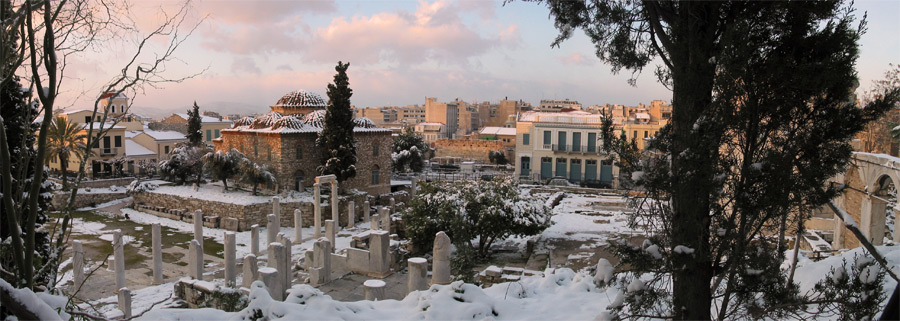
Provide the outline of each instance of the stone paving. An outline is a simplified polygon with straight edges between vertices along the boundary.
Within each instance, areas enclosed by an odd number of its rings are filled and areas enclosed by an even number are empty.
[[[363,283],[367,280],[374,279],[364,275],[352,273],[339,278],[317,288],[337,301],[358,301],[364,299]],[[406,297],[408,290],[408,273],[404,272],[396,272],[381,280],[385,282],[385,299],[392,299],[401,300]]]

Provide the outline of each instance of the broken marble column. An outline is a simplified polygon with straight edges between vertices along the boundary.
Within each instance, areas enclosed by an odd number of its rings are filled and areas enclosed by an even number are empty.
[[[419,291],[428,289],[427,273],[428,265],[426,258],[416,257],[407,259],[408,265],[408,272],[409,277],[408,282],[408,292]]]
[[[369,222],[371,213],[370,212],[371,210],[369,201],[365,201],[364,203],[363,212],[364,222]]]
[[[281,217],[281,215],[280,198],[277,196],[273,196],[272,200],[273,208],[273,212],[271,212],[277,216],[275,217]]]
[[[73,240],[73,271],[74,277],[73,290],[72,292],[79,290],[83,283],[85,279],[84,270],[84,254],[83,249],[82,242],[78,240]]]
[[[125,282],[125,270],[124,247],[124,243],[121,230],[117,229],[113,231],[114,235],[113,247],[115,260],[116,286],[116,291],[122,288],[126,287]]]
[[[162,260],[161,239],[161,227],[159,223],[153,223],[152,226],[152,242],[153,280],[153,284],[162,284],[163,282]]]
[[[388,275],[390,271],[390,238],[388,232],[380,230],[370,232],[369,244],[370,268],[374,275],[380,277],[384,277]]]
[[[334,227],[339,227],[339,209],[338,204],[339,206],[338,191],[338,185],[336,181],[331,181],[331,202],[332,220],[338,224]]]
[[[413,200],[411,199],[415,198],[417,189],[417,183],[418,179],[416,177],[412,177],[411,180],[410,200]]]
[[[126,287],[127,288],[122,288],[118,290],[118,306],[119,310],[123,312],[123,319],[130,319],[132,316],[131,302],[132,304],[131,294],[130,290]]]
[[[298,244],[302,243],[302,213],[300,209],[295,209],[294,214],[294,230],[295,230],[293,243]]]
[[[375,230],[379,230],[380,216],[379,214],[373,214],[370,221],[370,230],[375,231]]]
[[[330,250],[330,252],[334,252],[336,232],[336,225],[335,221],[331,220],[326,220],[325,223],[326,236],[331,244],[332,246]]]
[[[395,200],[392,196],[389,200],[389,213],[394,213],[395,211]]]
[[[431,284],[450,284],[450,265],[451,243],[450,238],[442,231],[437,233],[436,234],[433,250],[433,267]]]
[[[326,238],[320,238],[315,241],[313,248],[313,261],[312,266],[309,270],[310,283],[314,286],[318,286],[326,283],[331,280],[331,244]]]
[[[276,237],[280,229],[279,227],[278,218],[275,214],[267,214],[267,244],[277,242]]]
[[[260,278],[267,287],[268,292],[273,299],[277,301],[283,301],[284,289],[281,283],[282,278],[280,277],[278,272],[275,268],[269,267],[260,268],[258,272]]]
[[[251,227],[251,253],[255,255],[260,253],[259,252],[259,225],[254,223]]]
[[[349,227],[353,227],[355,224],[355,203],[352,199],[348,203],[348,222],[346,226],[349,228]]]
[[[202,249],[199,244],[196,240],[191,240],[189,247],[188,259],[189,271],[189,276],[195,279],[202,280],[203,272],[203,254]]]
[[[381,280],[368,280],[364,282],[364,292],[365,300],[373,301],[384,300],[385,294],[385,287],[386,283]]]
[[[203,241],[203,214],[201,210],[196,210],[193,217],[194,229],[194,239],[197,240],[202,249]]]
[[[322,217],[321,208],[321,194],[320,189],[321,185],[315,182],[314,187],[314,237],[317,238],[321,237],[321,215]]]
[[[289,273],[288,269],[288,260],[285,256],[286,253],[284,247],[285,247],[282,243],[274,242],[269,244],[268,251],[268,266],[276,269],[278,273],[279,278],[278,283],[283,286],[286,285],[284,281],[286,278],[285,276]],[[284,289],[285,288],[281,288],[283,293]]]
[[[236,253],[235,232],[225,232],[224,241],[224,256],[225,272],[224,270],[225,283],[227,287],[234,287],[236,282]]]
[[[291,239],[282,233],[279,233],[277,238],[278,242],[285,246],[283,247],[284,253],[284,260],[278,262],[282,265],[279,271],[286,271],[283,275],[283,283],[286,289],[290,289],[293,274],[291,262],[292,258],[292,249],[291,245],[292,243]]]
[[[249,289],[253,281],[259,279],[258,269],[258,264],[256,255],[251,253],[244,256],[243,263],[242,286]]]
[[[381,221],[380,225],[381,229],[390,233],[391,227],[391,217],[390,208],[386,207],[381,207],[379,210],[379,214]]]

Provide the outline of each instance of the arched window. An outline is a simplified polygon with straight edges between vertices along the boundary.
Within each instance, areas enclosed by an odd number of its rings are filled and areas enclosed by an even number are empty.
[[[378,156],[379,154],[379,146],[380,148],[378,141],[376,141],[372,144],[373,152],[373,156]]]
[[[302,160],[303,158],[303,145],[299,144],[296,147],[296,159],[298,160]]]
[[[371,185],[378,185],[380,182],[380,169],[378,165],[375,165],[371,173]]]

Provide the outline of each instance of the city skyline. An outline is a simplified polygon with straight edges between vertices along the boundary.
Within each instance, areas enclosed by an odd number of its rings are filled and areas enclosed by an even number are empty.
[[[186,109],[196,100],[203,110],[213,110],[222,113],[248,113],[263,112],[286,92],[303,89],[325,96],[325,87],[331,81],[337,61],[349,61],[350,86],[355,91],[351,102],[358,107],[399,106],[424,103],[426,97],[437,97],[439,101],[497,101],[507,98],[536,104],[542,99],[573,99],[587,106],[597,104],[636,105],[658,99],[671,101],[671,92],[658,83],[653,72],[659,63],[651,63],[637,79],[637,86],[629,86],[630,70],[613,74],[609,67],[593,55],[594,47],[581,30],[558,48],[549,47],[557,32],[549,18],[547,7],[535,3],[487,1],[324,1],[263,1],[259,2],[201,1],[192,3],[187,25],[206,18],[175,54],[182,60],[171,65],[169,71],[172,78],[207,70],[199,77],[138,92],[132,112],[156,116]],[[900,29],[900,22],[892,18],[900,14],[900,3],[885,1],[863,1],[855,4],[857,19],[868,13],[868,32],[860,39],[860,58],[857,64],[861,90],[867,89],[873,80],[879,79],[900,50],[900,40],[893,32]],[[98,91],[104,80],[116,72],[121,56],[102,48],[78,57],[70,63],[66,75],[71,81],[61,100],[68,110],[91,107],[90,96],[74,97],[81,92]],[[160,9],[171,13],[179,2],[136,2],[131,10],[156,14],[143,14],[136,23],[143,28],[158,23]]]

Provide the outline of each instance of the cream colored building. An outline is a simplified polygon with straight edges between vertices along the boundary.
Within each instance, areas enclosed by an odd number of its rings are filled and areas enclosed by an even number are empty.
[[[221,137],[221,130],[232,128],[232,122],[227,120],[219,119],[221,118],[201,115],[201,125],[202,141],[211,145],[213,140]],[[175,113],[163,120],[163,123],[172,124],[182,124],[186,127],[189,116],[185,113]]]
[[[431,97],[427,97],[425,105],[425,122],[434,123],[439,123],[444,124],[444,134],[445,138],[453,138],[459,127],[459,118],[460,112],[459,101],[448,103],[442,103],[437,101],[437,98]]]
[[[516,125],[516,174],[521,180],[542,181],[555,177],[563,177],[574,183],[590,183],[617,187],[619,170],[614,164],[612,157],[603,151],[601,138],[602,115],[579,111],[567,112],[525,112],[518,114]]]
[[[429,144],[433,143],[439,140],[446,139],[446,134],[445,125],[440,123],[435,123],[426,122],[422,123],[419,123],[414,126],[414,132],[423,136],[424,141]]]
[[[156,156],[157,161],[167,160],[169,157],[169,153],[180,144],[185,143],[188,141],[185,135],[179,132],[173,131],[161,131],[145,129],[143,131],[137,132],[133,132],[129,131],[130,139],[136,143],[153,152]]]

